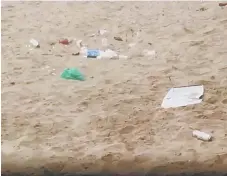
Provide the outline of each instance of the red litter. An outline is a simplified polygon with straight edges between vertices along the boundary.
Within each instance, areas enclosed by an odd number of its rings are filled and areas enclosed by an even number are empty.
[[[59,43],[66,45],[68,45],[70,43],[68,39],[61,39],[63,40],[59,40]]]

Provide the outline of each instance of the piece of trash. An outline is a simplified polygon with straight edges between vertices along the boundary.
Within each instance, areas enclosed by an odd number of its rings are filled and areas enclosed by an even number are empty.
[[[104,51],[100,51],[99,54],[99,56],[97,56],[97,59],[118,59],[119,58],[117,53],[115,51],[108,49]]]
[[[80,54],[84,55],[84,57],[89,58],[105,59],[117,59],[119,58],[117,53],[114,51],[110,49],[104,50],[104,51],[96,49],[87,49],[86,47],[82,47],[80,51]],[[123,55],[120,57],[124,58],[126,58],[125,56],[123,57]]]
[[[201,86],[193,86],[185,87],[171,88],[168,92],[166,96],[164,98],[161,106],[164,108],[172,108],[185,106],[195,104],[201,103],[202,102],[202,98],[204,93],[204,89],[203,85]]]
[[[113,51],[108,49],[109,50],[103,51],[96,49],[89,49],[83,48],[81,52],[85,57],[90,58],[104,59],[108,59],[112,58],[116,55],[114,51],[114,54]]]
[[[212,140],[212,136],[211,135],[204,132],[198,131],[199,130],[194,130],[192,134],[192,136],[197,138],[198,139],[205,141],[211,141]]]
[[[39,48],[40,48],[39,42],[38,41],[34,39],[30,39],[30,42],[34,47]]]
[[[107,31],[106,29],[102,29],[97,32],[101,35],[103,35],[108,32]]]
[[[77,47],[79,48],[83,47],[82,40],[78,40],[76,43]]]
[[[15,82],[10,82],[11,85],[15,85]]]
[[[219,5],[220,7],[227,6],[227,3],[219,3]]]
[[[59,43],[63,44],[64,45],[69,45],[71,42],[67,39],[62,39],[58,41],[60,42]]]
[[[86,58],[98,58],[96,57],[100,56],[100,50],[92,49],[88,49],[87,52],[86,56],[88,57]]]
[[[72,53],[73,56],[77,56],[80,55],[80,52],[76,52],[78,53]]]
[[[123,41],[124,40],[120,37],[114,37],[115,40],[119,41]]]
[[[203,7],[198,10],[196,11],[204,11],[208,9],[204,7]]]
[[[65,69],[61,75],[61,78],[67,79],[78,80],[83,81],[85,80],[85,76],[78,70],[75,68],[68,68],[66,69]]]

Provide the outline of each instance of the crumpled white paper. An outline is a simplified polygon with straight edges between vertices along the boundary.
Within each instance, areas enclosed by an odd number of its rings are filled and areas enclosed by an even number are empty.
[[[185,87],[171,88],[168,92],[166,96],[164,98],[161,107],[166,108],[172,108],[185,106],[195,104],[201,103],[202,101],[202,97],[204,93],[204,89],[203,85],[199,86],[193,86]]]

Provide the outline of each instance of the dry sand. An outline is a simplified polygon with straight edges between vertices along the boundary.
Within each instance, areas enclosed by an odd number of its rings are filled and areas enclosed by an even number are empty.
[[[134,170],[166,169],[167,164],[171,168],[185,169],[192,167],[199,169],[203,165],[195,163],[205,163],[210,169],[221,168],[223,164],[227,164],[227,52],[227,9],[219,7],[217,2],[88,2],[2,2],[2,150],[3,168],[24,169],[38,168],[44,165],[48,168],[60,171],[80,170],[99,171],[136,169]],[[129,55],[131,59],[121,60],[92,60],[86,59],[81,56],[71,56],[78,50],[74,42],[68,47],[58,44],[53,47],[49,44],[64,37],[80,38],[92,48],[101,48],[101,36],[90,37],[90,35],[105,27],[109,32],[107,38],[111,48],[125,55]],[[168,89],[174,86],[190,85],[193,84],[202,84],[206,87],[204,101],[200,104],[181,108],[169,109],[163,109],[159,106]],[[68,67],[78,67],[88,78],[83,82],[60,79],[61,72]],[[192,130],[190,126],[212,134],[216,138],[211,142],[203,142],[192,137]],[[40,41],[41,48],[33,49],[28,47],[30,38],[34,38]],[[156,50],[156,58],[141,55],[142,49]],[[114,36],[122,36],[123,42],[113,40]],[[137,43],[133,48],[129,48],[129,43]]]

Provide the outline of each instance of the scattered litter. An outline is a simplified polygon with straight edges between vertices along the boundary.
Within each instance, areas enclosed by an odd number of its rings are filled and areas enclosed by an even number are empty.
[[[219,3],[219,5],[220,7],[227,6],[227,3]]]
[[[97,50],[93,49],[95,50],[89,49],[87,51],[86,57],[87,55],[87,58],[98,58],[96,57],[100,56],[100,50]]]
[[[76,52],[78,53],[72,53],[73,56],[77,56],[80,55],[80,52]]]
[[[117,59],[119,58],[117,53],[114,51],[109,49],[102,51],[103,50],[93,49],[87,49],[86,47],[82,47],[80,51],[80,54],[84,55],[86,58],[90,58],[105,59]],[[121,57],[123,58],[122,55]],[[125,59],[125,56],[124,57]]]
[[[97,32],[101,35],[103,35],[108,32],[106,29],[102,29]]]
[[[67,79],[78,80],[83,81],[85,80],[85,76],[78,70],[75,68],[68,68],[66,69],[65,69],[61,75],[61,78]]]
[[[194,130],[192,134],[192,136],[197,138],[198,139],[205,141],[211,141],[212,140],[212,136],[211,135],[204,132],[198,131],[199,130]]]
[[[123,41],[124,40],[120,37],[114,37],[115,40],[119,41]]]
[[[83,47],[82,40],[78,40],[76,43],[77,47],[79,48]]]
[[[119,58],[117,53],[115,51],[108,49],[104,51],[100,51],[99,53],[99,57],[98,55],[97,59],[118,59]]]
[[[64,45],[69,45],[72,41],[71,39],[71,41],[67,39],[63,39],[59,40],[59,44],[60,43]]]
[[[171,88],[168,92],[166,96],[164,98],[161,106],[164,108],[169,108],[180,107],[195,104],[201,103],[202,102],[202,98],[204,93],[204,89],[203,85],[201,86],[193,86],[185,87]]]
[[[34,47],[39,48],[40,48],[40,45],[38,41],[34,39],[30,39],[30,42]]]
[[[204,7],[203,7],[198,10],[196,11],[206,11],[208,9]]]

